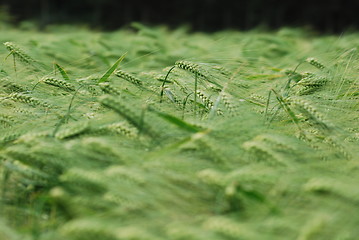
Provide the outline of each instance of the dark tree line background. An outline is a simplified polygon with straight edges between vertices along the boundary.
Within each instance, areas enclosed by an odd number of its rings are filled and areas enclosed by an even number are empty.
[[[284,26],[310,26],[317,30],[325,32],[340,32],[350,27],[359,28],[359,0],[328,0],[324,1],[314,0],[239,0],[235,1],[223,0],[184,0],[178,1],[138,0],[22,0],[0,0],[0,5],[7,9],[14,18],[14,23],[26,20],[33,20],[39,23],[40,29],[49,24],[68,23],[85,23],[92,27],[108,30],[112,30],[126,25],[133,21],[137,21],[149,24],[166,24],[173,27],[184,24],[189,24],[193,30],[212,31],[230,28],[245,30],[261,25],[273,28]]]

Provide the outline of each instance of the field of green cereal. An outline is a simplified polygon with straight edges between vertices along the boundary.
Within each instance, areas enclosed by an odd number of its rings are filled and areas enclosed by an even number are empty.
[[[164,27],[148,27],[134,23],[132,28],[105,33],[74,27],[52,27],[46,32],[6,29],[0,31],[0,240],[249,240],[284,239],[307,240],[356,240],[359,234],[359,72],[359,33],[346,33],[339,36],[319,36],[301,29],[284,28],[271,32],[255,30],[246,32],[224,31],[210,34],[189,32],[184,28],[169,30]]]

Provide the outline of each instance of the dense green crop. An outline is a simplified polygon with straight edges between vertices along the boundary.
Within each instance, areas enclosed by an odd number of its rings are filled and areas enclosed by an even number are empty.
[[[13,30],[0,31],[0,80],[0,239],[79,240],[99,239],[103,240],[134,239],[144,240],[287,239],[307,240],[312,239],[356,239],[359,234],[359,161],[359,127],[358,34],[353,33],[340,36],[312,36],[299,29],[284,29],[269,33],[255,31],[247,32],[225,31],[212,34],[187,33],[185,29],[169,31],[162,27],[150,28],[135,24],[136,30],[123,30],[111,33],[99,33],[78,29],[54,28],[47,33]]]

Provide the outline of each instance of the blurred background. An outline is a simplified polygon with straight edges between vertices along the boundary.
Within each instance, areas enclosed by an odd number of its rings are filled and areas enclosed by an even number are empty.
[[[297,1],[283,0],[239,0],[235,1],[223,0],[185,0],[177,1],[141,0],[83,0],[79,1],[73,0],[0,0],[0,21],[6,21],[16,25],[27,20],[35,23],[41,30],[52,24],[81,24],[101,30],[113,30],[127,25],[132,22],[136,21],[148,24],[165,24],[171,27],[182,25],[188,25],[192,30],[207,31],[216,31],[230,28],[235,29],[245,30],[260,26],[272,29],[284,26],[308,26],[316,31],[334,33],[338,33],[350,28],[359,28],[359,0],[328,0],[324,1],[306,0]]]

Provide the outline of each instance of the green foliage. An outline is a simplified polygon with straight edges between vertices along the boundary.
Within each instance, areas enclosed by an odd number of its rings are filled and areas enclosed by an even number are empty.
[[[212,239],[356,239],[359,233],[357,216],[359,197],[357,186],[359,179],[359,130],[358,125],[359,97],[358,68],[359,58],[357,53],[358,33],[345,34],[339,39],[335,36],[308,36],[302,30],[286,29],[271,33],[230,31],[211,34],[188,33],[182,29],[170,31],[163,27],[150,28],[136,23],[137,32],[122,30],[111,33],[96,33],[76,28],[68,33],[58,26],[50,33],[10,30],[0,31],[0,41],[5,43],[0,54],[0,79],[0,239],[76,240],[93,239],[203,240]],[[18,61],[25,64],[14,68]],[[5,58],[10,54],[14,61]]]

